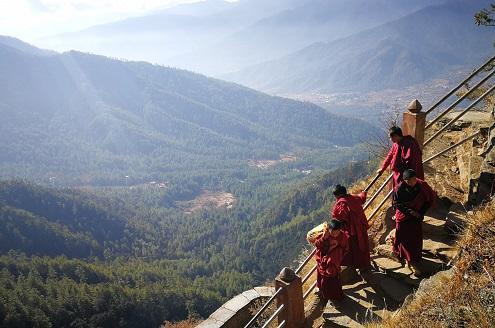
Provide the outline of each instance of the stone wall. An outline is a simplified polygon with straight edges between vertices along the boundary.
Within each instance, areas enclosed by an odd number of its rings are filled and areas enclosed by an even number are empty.
[[[470,112],[451,127],[451,131],[459,131],[459,140],[478,130],[482,130],[482,135],[460,146],[456,151],[456,162],[459,171],[460,187],[464,195],[463,203],[469,206],[479,204],[486,196],[486,188],[487,181],[493,178],[487,170],[486,159],[487,155],[483,153],[487,137],[488,128],[493,119],[489,113],[485,112]],[[445,116],[444,123],[451,119],[453,115],[458,113],[454,113]]]
[[[209,317],[195,328],[240,328],[245,326],[253,316],[250,312],[251,306],[258,300],[266,301],[273,295],[275,291],[274,287],[255,287],[236,296],[225,303],[213,313]]]

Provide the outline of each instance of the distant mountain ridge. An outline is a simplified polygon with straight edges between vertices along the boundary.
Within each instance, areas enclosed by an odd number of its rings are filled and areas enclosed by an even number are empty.
[[[452,68],[475,65],[493,52],[492,41],[495,35],[494,30],[475,26],[473,17],[475,12],[489,2],[449,1],[440,5],[427,7],[400,19],[346,38],[327,43],[316,43],[304,49],[282,58],[254,66],[222,77],[265,91],[276,93],[324,92],[375,90],[387,88],[398,88],[422,82],[426,80],[447,73]]]
[[[219,42],[168,60],[172,65],[218,76],[223,73],[231,72],[250,65],[264,62],[268,59],[274,59],[301,49],[315,42],[326,42],[346,37],[411,13],[420,8],[439,2],[439,0],[429,1],[381,0],[377,1],[357,0],[313,0],[311,1],[301,1],[298,5],[262,19],[233,33]]]
[[[441,2],[443,0],[378,0],[372,2],[365,0],[246,0],[230,3],[214,0],[207,1],[176,7],[140,17],[132,17],[121,21],[92,27],[79,32],[56,36],[37,41],[41,46],[62,50],[74,49],[123,58],[153,62],[193,70],[204,74],[217,76],[288,54],[316,42],[335,40],[401,17],[428,5]]]
[[[48,50],[41,49],[31,45],[16,38],[8,36],[4,36],[0,35],[0,44],[6,46],[16,49],[24,53],[27,53],[32,55],[41,56],[46,56],[58,54],[56,52]]]
[[[34,56],[0,43],[0,111],[2,118],[0,125],[0,165],[3,176],[61,176],[67,179],[71,177],[107,175],[110,167],[123,177],[128,169],[147,175],[171,172],[188,168],[215,169],[245,165],[251,158],[277,158],[281,153],[307,149],[328,149],[335,145],[350,146],[363,141],[374,128],[366,123],[332,115],[316,105],[271,96],[240,86],[184,71],[138,62],[125,62],[98,56],[74,52],[50,56]]]
[[[217,42],[237,30],[250,25],[265,16],[269,16],[308,0],[243,0],[235,2],[230,2],[215,0],[208,0],[194,3],[186,4],[159,11],[152,12],[147,15],[127,18],[119,21],[93,26],[78,32],[67,33],[37,40],[36,44],[61,51],[76,50],[132,60],[140,60],[172,66],[176,63],[169,62],[170,58],[199,49]]]

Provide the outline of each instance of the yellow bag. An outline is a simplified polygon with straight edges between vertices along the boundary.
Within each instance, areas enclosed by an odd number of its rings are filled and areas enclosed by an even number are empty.
[[[325,222],[317,226],[311,230],[307,233],[307,241],[312,244],[314,244],[315,241],[327,231],[329,231],[329,227],[327,222]]]

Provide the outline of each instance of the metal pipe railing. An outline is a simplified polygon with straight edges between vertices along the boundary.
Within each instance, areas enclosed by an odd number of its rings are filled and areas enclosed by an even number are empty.
[[[391,179],[392,181],[393,174],[391,174],[382,184],[369,200],[364,204],[363,209],[366,210],[373,202],[387,185],[390,181]]]
[[[427,140],[424,142],[423,147],[424,147],[437,137],[440,134],[448,128],[460,118],[468,112],[488,95],[494,91],[495,89],[495,85],[494,85],[472,103],[464,110],[439,130],[432,136]]]
[[[425,126],[425,130],[429,128],[437,122],[454,108],[472,93],[475,91],[495,74],[495,69],[491,72],[481,80],[466,93],[462,96],[460,97],[445,110],[439,115],[436,117]]]
[[[310,260],[316,252],[316,248],[315,247],[312,251],[306,258],[299,266],[296,270],[295,273],[298,274]]]
[[[268,307],[273,301],[280,293],[282,291],[282,287],[279,287],[279,288],[270,298],[255,315],[244,327],[245,328],[250,328],[256,321],[260,316]]]
[[[427,115],[435,109],[458,90],[467,82],[481,71],[486,67],[493,61],[495,60],[495,56],[493,56],[481,66],[467,77],[448,93],[429,108],[426,112]]]
[[[392,189],[379,204],[370,215],[368,218],[368,223],[374,217],[379,210],[384,204],[388,199],[390,197],[394,190]]]
[[[379,173],[375,176],[375,177],[368,185],[364,190],[366,192],[370,191],[369,190],[374,184],[379,179],[383,172]]]
[[[425,164],[434,159],[457,147],[482,133],[480,132],[482,131],[478,131],[465,138],[453,145],[438,153],[437,154],[430,157],[424,161],[423,160],[423,164]]]
[[[376,198],[387,185],[391,180],[393,176],[393,174],[391,174],[382,184],[375,193],[366,203],[363,208],[365,211],[369,206]]]
[[[317,282],[317,279],[309,288],[304,294],[303,297],[304,301],[307,297],[312,291],[316,286]]]
[[[285,326],[286,322],[284,319],[277,327],[277,328],[281,328]]]
[[[263,328],[264,328],[268,327],[271,323],[280,313],[284,308],[284,304],[282,304],[273,314],[265,323],[262,327]]]
[[[317,265],[316,263],[313,267],[306,275],[302,280],[302,284],[304,284],[316,270],[317,269]]]

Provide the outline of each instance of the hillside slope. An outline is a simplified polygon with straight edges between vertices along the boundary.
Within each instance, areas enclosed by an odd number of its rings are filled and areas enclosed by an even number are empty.
[[[46,177],[54,176],[64,181],[76,180],[84,175],[87,183],[102,177],[120,179],[131,172],[134,176],[159,176],[166,172],[231,168],[247,165],[247,160],[261,158],[278,158],[280,154],[295,151],[331,148],[335,145],[352,146],[363,141],[374,128],[364,122],[335,116],[314,105],[271,96],[234,84],[179,70],[157,66],[141,62],[126,62],[75,52],[49,56],[37,56],[0,43],[0,136],[3,141],[0,145],[1,176]]]

